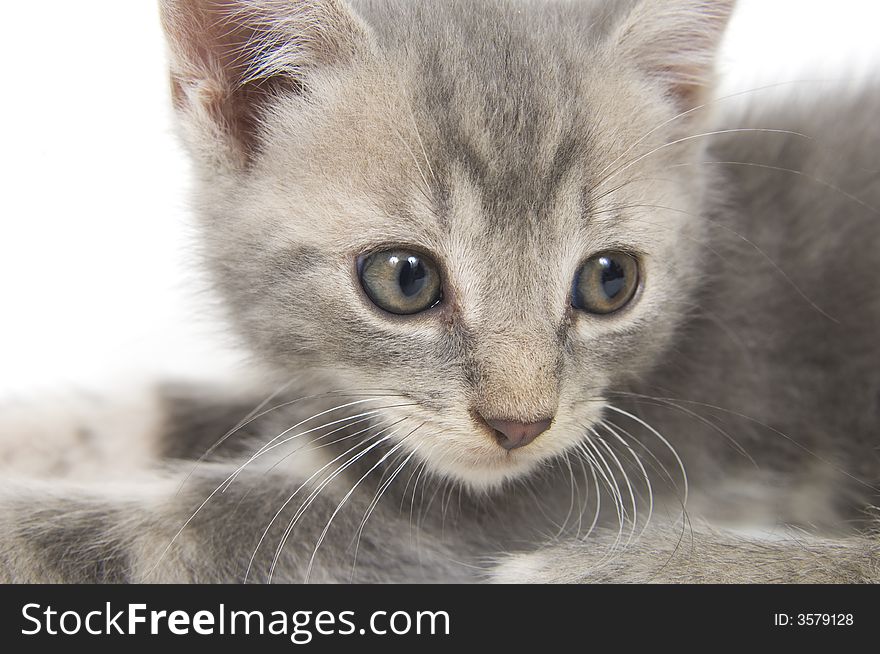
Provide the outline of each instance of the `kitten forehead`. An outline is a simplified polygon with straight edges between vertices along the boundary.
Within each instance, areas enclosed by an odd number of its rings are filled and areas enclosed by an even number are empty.
[[[588,55],[597,40],[583,22],[559,24],[560,6],[541,4],[535,18],[504,5],[483,5],[466,19],[440,2],[393,7],[394,21],[373,6],[379,53],[376,63],[338,76],[314,75],[309,82],[314,93],[310,102],[287,98],[269,114],[265,153],[256,183],[268,180],[284,206],[277,209],[292,220],[297,239],[317,246],[333,244],[350,248],[353,236],[364,244],[385,242],[418,243],[429,248],[440,247],[447,235],[451,197],[463,195],[456,187],[475,187],[479,200],[468,214],[473,230],[496,237],[506,232],[519,239],[544,232],[560,193],[572,198],[586,188],[593,174],[612,163],[621,148],[666,116],[661,112],[635,112],[638,96],[625,82],[602,78],[582,68],[585,60],[604,70],[608,65],[600,50]],[[548,47],[541,29],[532,29],[537,16],[552,33],[555,47]],[[489,42],[478,37],[480,30],[493,35]],[[306,216],[306,225],[296,225],[296,215]],[[445,30],[432,28],[442,18]]]
[[[452,6],[414,3],[404,11],[405,18],[426,26],[389,58],[404,64],[397,69],[398,82],[406,87],[422,145],[441,181],[449,184],[451,176],[463,169],[480,187],[490,229],[527,215],[551,197],[554,187],[589,145],[589,126],[571,54],[563,43],[556,43],[555,52],[549,54],[522,14],[507,6],[487,4],[469,16]],[[381,23],[388,48],[394,49],[398,37],[386,22]],[[430,24],[443,24],[445,30],[431,30]],[[557,40],[565,40],[565,33],[558,33]]]

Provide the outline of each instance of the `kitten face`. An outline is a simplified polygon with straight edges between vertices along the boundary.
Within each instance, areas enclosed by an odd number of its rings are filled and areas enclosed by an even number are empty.
[[[387,17],[380,8],[345,14],[358,28],[356,54],[335,65],[300,72],[298,92],[272,93],[259,108],[259,126],[245,166],[207,166],[202,189],[203,223],[209,259],[240,328],[260,353],[295,376],[305,368],[330,372],[353,390],[382,395],[382,423],[432,470],[483,489],[527,473],[575,445],[601,417],[606,391],[652,364],[686,312],[699,269],[702,222],[697,213],[702,185],[695,163],[700,139],[667,145],[701,130],[695,116],[676,117],[694,107],[692,80],[653,77],[631,52],[633,24],[651,34],[641,15],[645,2],[619,16],[568,6],[475,4],[465,13],[431,3],[431,7],[396,7]],[[411,315],[393,315],[377,306],[359,280],[359,264],[365,255],[386,250],[409,251],[437,265],[443,296],[438,305]],[[638,264],[638,289],[626,306],[607,314],[589,313],[572,307],[572,287],[578,271],[589,258],[604,252],[628,252]],[[507,449],[487,421],[534,423],[549,419],[552,425],[525,447]],[[721,28],[694,11],[707,31]]]

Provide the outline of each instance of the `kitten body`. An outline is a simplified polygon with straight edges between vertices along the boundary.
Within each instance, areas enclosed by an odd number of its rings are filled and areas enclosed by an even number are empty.
[[[180,461],[108,489],[81,482],[8,480],[2,489],[0,550],[7,579],[39,581],[581,581],[877,581],[878,560],[871,507],[880,478],[876,431],[880,412],[880,300],[871,282],[880,246],[877,129],[866,107],[880,107],[880,85],[798,87],[784,97],[710,98],[712,55],[733,3],[684,0],[673,2],[213,2],[182,0],[162,3],[171,49],[174,99],[195,164],[203,254],[239,332],[270,370],[265,387],[230,390],[166,388],[159,394],[165,421],[153,444],[160,458]],[[408,246],[435,258],[444,276],[444,302],[421,315],[392,317],[371,304],[358,283],[358,257],[386,246]],[[572,277],[589,256],[614,249],[631,252],[640,259],[640,286],[631,304],[607,316],[585,315],[571,308]],[[550,415],[553,425],[526,448],[501,448],[485,420],[535,421]],[[750,536],[715,529],[749,526]]]

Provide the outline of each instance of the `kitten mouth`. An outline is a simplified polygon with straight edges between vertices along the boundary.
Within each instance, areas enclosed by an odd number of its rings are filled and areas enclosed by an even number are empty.
[[[463,452],[459,449],[459,455],[441,459],[437,458],[433,461],[438,472],[456,478],[474,490],[490,491],[499,489],[507,482],[524,478],[531,474],[548,456],[553,456],[535,445],[518,449],[508,450],[495,442],[494,436],[480,434],[484,439],[483,446],[466,447]]]

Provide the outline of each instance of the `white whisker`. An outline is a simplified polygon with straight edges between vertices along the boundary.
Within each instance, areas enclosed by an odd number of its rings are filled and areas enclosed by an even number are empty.
[[[630,497],[632,510],[630,533],[624,547],[628,547],[632,542],[637,528],[638,518],[637,502],[635,493],[628,474],[617,455],[604,439],[600,435],[597,430],[593,428],[591,432],[599,443],[604,447],[621,472]]]
[[[360,485],[370,474],[384,463],[389,457],[406,444],[407,439],[419,428],[416,427],[404,437],[378,460],[372,467],[353,484],[334,509],[320,535],[314,548],[307,567],[305,578],[305,583],[309,582],[315,559],[322,543],[323,543],[334,519],[342,508],[347,502],[355,491]]]
[[[326,479],[319,483],[318,487],[309,494],[304,502],[297,510],[285,529],[275,553],[266,583],[271,583],[272,578],[282,551],[287,540],[298,522],[324,489],[332,483],[341,473],[377,447],[392,438],[400,429],[400,427],[367,447],[340,466]],[[406,419],[402,419],[395,424],[402,423]]]
[[[292,426],[273,438],[248,459],[232,474],[227,486],[233,482],[240,472],[256,459],[270,451],[295,439],[330,426],[353,420],[364,416],[378,414],[388,409],[413,406],[413,403],[399,404],[382,407],[372,410],[326,423],[286,438],[282,438],[287,434],[306,423],[334,411],[371,401],[375,401],[382,398],[369,398],[337,406],[314,415]]]
[[[606,481],[615,503],[615,509],[618,520],[618,532],[612,550],[616,550],[623,538],[624,525],[628,518],[628,514],[619,485],[613,471],[605,458],[599,450],[597,445],[588,436],[582,442],[585,446],[590,448],[593,454],[600,463],[599,469]]]
[[[642,463],[640,458],[620,434],[606,421],[599,423],[615,438],[625,447],[642,473],[647,488],[649,505],[647,517],[637,540],[641,538],[647,529],[652,519],[654,507],[653,489],[647,471]]]
[[[592,187],[591,191],[597,190],[604,184],[626,170],[647,158],[667,148],[701,138],[727,134],[748,132],[753,133],[761,133],[780,134],[799,137],[809,140],[814,140],[805,134],[789,130],[764,128],[732,128],[703,132],[682,137],[655,147],[618,168]]]
[[[640,418],[630,413],[610,404],[606,403],[607,408],[630,419],[644,427],[662,442],[669,450],[677,462],[682,476],[683,484],[683,492],[682,505],[686,506],[689,492],[687,474],[683,462],[674,447],[670,444],[668,440],[664,437],[653,427]]]
[[[412,459],[418,448],[416,448],[400,463],[387,480],[379,487],[367,509],[356,533],[356,540],[350,581],[353,582],[356,570],[358,554],[362,535],[368,521],[382,497],[403,469]]]
[[[316,471],[293,491],[273,516],[263,531],[251,556],[244,577],[244,582],[246,583],[250,575],[257,554],[274,523],[289,504],[300,491],[325,470],[333,464],[382,434],[384,430],[380,431],[366,438],[342,453]]]

